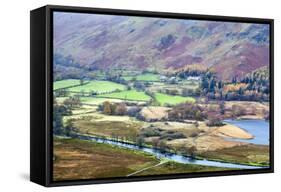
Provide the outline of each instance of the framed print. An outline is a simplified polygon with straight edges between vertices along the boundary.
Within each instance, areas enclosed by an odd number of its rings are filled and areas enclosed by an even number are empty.
[[[232,175],[273,172],[273,20],[265,19],[169,13],[57,6],[49,5],[31,11],[31,177],[31,181],[47,186],[52,186],[182,178]]]

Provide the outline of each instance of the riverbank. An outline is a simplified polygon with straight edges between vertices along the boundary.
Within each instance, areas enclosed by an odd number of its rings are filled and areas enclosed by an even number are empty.
[[[54,180],[57,181],[65,180],[88,179],[102,178],[125,177],[135,172],[135,174],[131,176],[150,175],[169,174],[218,171],[231,170],[227,168],[223,168],[207,166],[184,164],[168,161],[163,164],[159,164],[164,159],[158,159],[153,155],[140,151],[125,149],[107,144],[87,141],[83,141],[79,139],[71,139],[54,137]]]
[[[120,147],[126,149],[139,151],[147,153],[154,155],[158,159],[164,159],[174,161],[178,163],[188,164],[192,164],[205,166],[220,167],[224,168],[243,169],[255,169],[262,168],[262,166],[248,165],[240,163],[230,163],[222,160],[208,159],[197,156],[183,154],[178,151],[170,150],[166,149],[165,152],[163,149],[145,145],[146,146],[137,146],[137,145],[133,143],[120,140],[114,140],[106,138],[103,138],[86,135],[73,135],[71,136],[84,141],[98,142],[96,143],[108,144],[114,146]],[[61,137],[64,138],[66,137]]]
[[[219,161],[227,162],[236,163],[247,165],[258,166],[263,166],[265,167],[269,166],[270,159],[269,158],[269,146],[264,145],[260,145],[248,144],[247,145],[235,146],[231,148],[226,148],[218,150],[212,151],[206,151],[198,154],[199,156],[200,157],[212,160]]]

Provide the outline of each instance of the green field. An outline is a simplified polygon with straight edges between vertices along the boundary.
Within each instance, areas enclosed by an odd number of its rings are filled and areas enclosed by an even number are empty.
[[[160,79],[160,78],[159,74],[147,73],[139,75],[136,77],[136,80],[141,81],[159,81]]]
[[[100,97],[80,97],[81,103],[83,104],[94,105],[98,105],[104,103],[106,101],[108,101],[112,103],[119,103],[124,102],[124,99],[110,98],[105,98],[101,97],[104,95],[100,95]],[[125,102],[132,103],[136,103],[134,104],[141,102],[145,102],[143,101],[128,100]],[[61,101],[64,99],[58,98],[57,97],[57,101]]]
[[[101,97],[112,98],[126,100],[143,101],[148,101],[152,98],[150,96],[146,95],[143,91],[129,90],[128,91],[116,92],[108,94],[97,95],[97,97]]]
[[[161,93],[155,93],[155,97],[156,101],[158,101],[160,104],[161,105],[167,104],[171,105],[175,105],[180,103],[189,102],[195,102],[195,99],[191,97],[174,96]]]
[[[119,90],[125,90],[127,86],[113,82],[107,81],[90,81],[90,82],[84,85],[70,88],[68,90],[72,92],[84,92],[88,93],[91,92],[95,92],[100,94],[101,93],[105,93],[114,91]]]
[[[68,80],[55,81],[53,84],[53,89],[55,90],[63,88],[72,87],[70,86],[80,85],[80,80],[76,79],[66,79]]]
[[[123,79],[127,81],[131,81],[132,80],[134,76],[122,76]]]
[[[160,80],[160,76],[159,74],[147,73],[143,73],[145,74],[141,74],[134,76],[124,76],[122,77],[124,80],[129,81],[133,79],[135,76],[136,78],[136,80],[139,81],[158,81]]]

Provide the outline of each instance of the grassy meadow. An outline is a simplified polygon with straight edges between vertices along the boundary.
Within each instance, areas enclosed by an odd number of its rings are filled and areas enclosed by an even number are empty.
[[[112,92],[118,90],[125,90],[126,88],[124,85],[108,81],[90,81],[90,82],[80,86],[69,88],[68,91],[73,92],[77,92],[77,93],[81,92],[90,93],[88,92],[103,93]]]
[[[146,92],[134,90],[129,90],[127,91],[116,92],[112,93],[99,95],[97,97],[111,98],[118,99],[126,100],[137,101],[148,101],[152,98],[148,95],[144,93]]]
[[[162,106],[166,104],[170,105],[174,105],[187,102],[195,102],[195,99],[193,97],[189,97],[177,96],[171,95],[160,93],[155,93],[155,96],[156,102],[157,100],[160,104]]]
[[[130,75],[126,76],[123,76],[122,78],[127,81],[132,81],[134,79],[138,81],[142,81],[155,82],[160,81],[160,76],[159,74],[147,73],[143,73],[145,74],[141,74],[134,76]]]
[[[54,90],[65,88],[72,87],[72,86],[76,86],[80,85],[80,80],[76,79],[66,79],[68,80],[63,80],[54,82],[53,87]]]

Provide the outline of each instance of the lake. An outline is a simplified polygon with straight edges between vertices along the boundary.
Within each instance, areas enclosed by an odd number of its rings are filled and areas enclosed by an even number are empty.
[[[270,126],[268,121],[262,120],[225,120],[224,122],[234,125],[242,129],[243,129],[253,135],[255,137],[252,139],[229,139],[231,140],[245,142],[256,144],[265,145],[269,145],[269,130]]]

